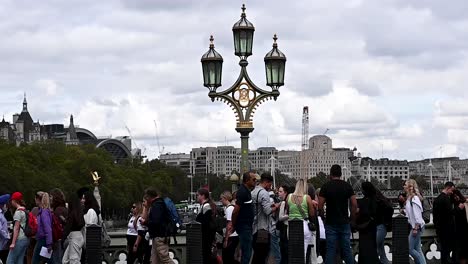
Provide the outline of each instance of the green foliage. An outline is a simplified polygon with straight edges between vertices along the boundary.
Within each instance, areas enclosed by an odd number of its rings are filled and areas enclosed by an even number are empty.
[[[184,172],[177,168],[169,167],[157,160],[147,161],[143,163],[129,160],[115,165],[109,154],[105,150],[97,149],[93,145],[75,146],[67,146],[60,142],[49,141],[33,144],[23,144],[19,147],[5,142],[0,142],[0,190],[0,194],[21,191],[24,195],[27,206],[32,207],[34,200],[34,195],[38,190],[47,191],[57,187],[63,190],[67,197],[74,195],[79,188],[85,187],[93,188],[90,172],[97,171],[101,177],[99,189],[101,194],[104,211],[115,210],[123,208],[129,208],[130,204],[136,201],[141,201],[144,189],[150,186],[154,186],[163,194],[171,197],[175,202],[188,198],[189,182]]]
[[[308,182],[314,184],[312,185],[316,188],[314,189],[318,189],[320,188],[329,180],[327,175],[325,173],[321,172],[320,172],[318,173],[317,173],[316,177],[311,178]]]

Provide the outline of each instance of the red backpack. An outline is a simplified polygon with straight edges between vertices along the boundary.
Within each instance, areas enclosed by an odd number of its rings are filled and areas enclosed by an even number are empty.
[[[20,226],[27,237],[34,237],[36,234],[38,229],[38,225],[37,218],[33,213],[26,210],[22,208],[23,209],[17,209],[25,212],[26,218],[26,224],[24,228]]]
[[[62,239],[63,237],[63,226],[60,219],[59,218],[56,214],[52,213],[51,212],[52,224],[52,232],[53,242],[55,242]]]

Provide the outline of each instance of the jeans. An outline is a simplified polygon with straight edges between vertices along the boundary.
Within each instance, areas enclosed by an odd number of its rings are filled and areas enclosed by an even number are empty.
[[[421,236],[425,228],[421,228],[423,229],[418,230],[417,234],[414,236],[411,230],[409,237],[409,252],[411,256],[412,256],[415,262],[415,264],[426,264],[426,260],[421,248]]]
[[[9,252],[6,264],[23,264],[26,251],[29,245],[29,238],[25,237],[16,241],[15,248]]]
[[[275,231],[271,233],[270,240],[270,255],[273,256],[273,257],[275,261],[274,263],[279,264],[281,263],[281,254],[279,240],[280,242],[279,231],[275,230]]]
[[[62,246],[62,240],[57,240],[59,241],[54,242],[52,256],[52,260],[53,258],[54,263],[61,263],[63,257],[64,251],[63,247]]]
[[[351,234],[351,229],[349,224],[342,224],[340,225],[325,225],[327,249],[325,261],[325,264],[334,264],[336,256],[337,250],[337,243],[339,243],[342,251],[342,255],[344,260],[346,264],[354,264],[354,258],[352,253],[350,240]]]
[[[239,229],[239,228],[235,231],[237,231],[239,238],[240,247],[242,256],[241,257],[241,264],[249,264],[252,254],[252,249],[253,237],[252,232],[253,232],[252,228]]]
[[[39,255],[42,247],[46,247],[46,238],[40,238],[42,239],[37,239],[36,246],[35,246],[32,260],[32,264],[38,264],[44,261],[49,264],[54,264],[54,262],[52,258],[51,259],[47,259]]]
[[[385,251],[385,247],[384,249],[385,244],[384,243],[387,232],[386,228],[384,224],[381,224],[377,226],[377,234],[376,238],[377,246],[377,250],[380,261],[381,264],[389,264],[389,259],[388,261]]]

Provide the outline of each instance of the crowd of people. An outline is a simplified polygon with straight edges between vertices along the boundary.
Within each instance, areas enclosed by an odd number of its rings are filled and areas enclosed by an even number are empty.
[[[341,179],[342,172],[340,165],[333,165],[330,170],[330,178],[318,191],[309,183],[301,179],[297,181],[296,186],[281,186],[276,190],[272,189],[273,178],[267,172],[259,177],[253,172],[243,173],[242,182],[235,194],[225,190],[221,195],[220,200],[224,206],[225,228],[222,233],[222,263],[288,263],[288,222],[295,219],[303,221],[304,247],[305,263],[317,263],[319,256],[327,264],[344,262],[348,264],[355,263],[355,259],[351,244],[354,231],[359,233],[358,264],[389,264],[384,242],[388,232],[392,232],[392,221],[395,209],[392,202],[377,188],[370,182],[362,182],[361,187],[363,198],[357,199],[351,184]],[[456,190],[453,183],[448,182],[439,196],[433,202],[434,225],[437,231],[437,243],[442,252],[442,263],[465,263],[468,250],[468,203],[460,191]],[[416,181],[412,179],[404,181],[403,191],[399,198],[402,213],[408,217],[408,235],[409,253],[416,264],[427,263],[421,247],[421,237],[429,220],[432,209],[428,198],[423,197]],[[216,218],[216,207],[207,190],[202,189],[198,191],[199,201],[202,206],[197,219],[203,225],[203,263],[221,263],[216,250],[216,228],[214,223]]]
[[[341,178],[342,173],[340,165],[333,165],[330,170],[330,180],[317,190],[303,179],[298,180],[294,187],[283,185],[276,190],[272,189],[273,177],[266,172],[260,176],[253,172],[244,172],[241,184],[236,192],[225,191],[218,197],[225,211],[220,212],[209,191],[203,188],[198,190],[197,197],[200,207],[195,220],[201,224],[202,238],[201,244],[203,263],[278,263],[288,263],[289,241],[289,223],[294,220],[302,221],[305,263],[316,263],[320,255],[326,264],[345,262],[347,264],[355,263],[351,242],[353,232],[359,232],[358,262],[362,264],[390,263],[386,255],[384,242],[387,232],[391,231],[394,212],[393,204],[370,182],[363,182],[361,186],[363,198],[357,199],[352,186]],[[102,226],[101,207],[98,187],[92,191],[84,187],[67,199],[60,189],[53,189],[48,192],[39,191],[35,195],[35,206],[28,210],[21,192],[0,195],[0,263],[86,263],[86,227],[93,225]],[[136,201],[132,205],[127,228],[127,263],[174,263],[169,254],[169,243],[177,228],[173,213],[175,207],[170,199],[161,195],[154,187],[145,190],[142,201]],[[452,182],[447,182],[441,193],[433,202],[433,220],[441,253],[441,263],[466,263],[468,244],[468,202]],[[409,252],[416,264],[427,263],[421,248],[421,237],[428,222],[428,199],[423,197],[416,181],[410,178],[404,182],[403,191],[398,198],[402,214],[408,217],[408,232]],[[219,221],[221,214],[224,219],[220,227]],[[12,226],[8,226],[8,220],[12,222]]]
[[[2,248],[0,259],[2,263],[14,264],[23,263],[82,263],[82,253],[85,248],[85,227],[91,225],[98,225],[102,220],[100,214],[100,202],[89,188],[82,188],[74,195],[69,198],[67,203],[63,192],[56,187],[48,192],[38,191],[35,195],[35,204],[28,209],[21,192],[16,192],[0,196],[0,205],[2,212],[0,216],[1,227],[0,244]],[[8,220],[12,222],[12,226],[8,226]]]

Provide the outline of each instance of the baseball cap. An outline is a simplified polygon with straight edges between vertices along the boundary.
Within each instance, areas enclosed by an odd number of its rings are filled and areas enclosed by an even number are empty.
[[[5,195],[1,195],[0,198],[0,205],[3,205],[7,203],[10,199],[10,195],[8,194],[3,194]]]
[[[23,196],[22,193],[18,192],[14,192],[11,196],[11,200],[15,200],[18,201],[23,200]]]

